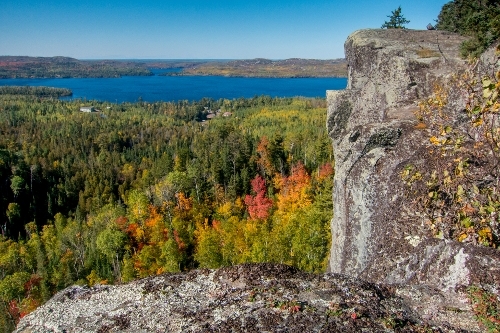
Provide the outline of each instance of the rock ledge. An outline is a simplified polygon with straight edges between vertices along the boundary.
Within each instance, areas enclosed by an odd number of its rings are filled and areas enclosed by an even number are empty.
[[[246,264],[217,270],[198,270],[183,274],[163,275],[139,280],[125,285],[88,287],[72,286],[60,292],[44,305],[22,319],[15,333],[84,332],[312,332],[384,332],[388,331],[409,332],[457,332],[456,326],[479,332],[467,303],[442,304],[444,296],[432,289],[397,286],[380,286],[336,274],[317,275],[302,273],[291,267],[272,264]]]

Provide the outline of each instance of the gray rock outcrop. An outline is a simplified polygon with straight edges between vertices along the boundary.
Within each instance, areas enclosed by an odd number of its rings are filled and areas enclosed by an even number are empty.
[[[182,274],[163,275],[135,281],[126,285],[85,287],[75,286],[63,290],[34,312],[22,318],[15,333],[132,332],[364,332],[384,332],[396,330],[402,332],[456,332],[453,327],[459,326],[472,331],[479,331],[468,304],[454,303],[441,304],[445,296],[431,289],[400,286],[379,286],[336,274],[319,275],[302,273],[288,266],[267,264],[237,266],[215,270],[200,270]]]
[[[440,290],[455,291],[471,284],[488,286],[497,292],[500,285],[500,254],[498,250],[434,238],[421,220],[408,218],[404,185],[399,174],[407,164],[426,163],[422,161],[423,151],[429,145],[429,135],[423,130],[416,128],[417,120],[413,112],[418,110],[417,102],[430,96],[436,83],[444,85],[454,76],[464,71],[467,63],[459,57],[459,47],[464,38],[455,34],[439,31],[387,30],[361,30],[350,35],[344,46],[349,69],[347,89],[340,91],[327,91],[328,107],[327,125],[329,134],[333,142],[335,158],[334,199],[334,216],[331,223],[332,239],[329,271],[349,275],[380,283],[399,283],[432,286]],[[492,51],[479,65],[480,70],[493,72],[498,63]],[[452,92],[447,107],[454,110],[463,110],[465,103],[464,97]]]

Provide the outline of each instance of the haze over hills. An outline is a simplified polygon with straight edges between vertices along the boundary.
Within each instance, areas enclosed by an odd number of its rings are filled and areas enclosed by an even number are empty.
[[[165,73],[163,75],[188,75],[195,76],[202,75],[252,77],[280,77],[284,78],[297,77],[347,77],[347,66],[344,59],[326,60],[302,59],[271,60],[265,59],[239,60],[158,60],[151,61],[143,60],[82,60],[66,57],[38,57],[16,56],[0,56],[0,78],[89,78],[131,76],[142,76],[153,75],[151,68],[163,69],[177,68],[181,71]]]

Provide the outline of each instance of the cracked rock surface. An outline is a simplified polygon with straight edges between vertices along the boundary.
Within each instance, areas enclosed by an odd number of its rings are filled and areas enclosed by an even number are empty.
[[[148,278],[117,286],[70,287],[60,292],[44,305],[22,319],[15,333],[84,332],[312,332],[458,332],[457,325],[470,331],[479,331],[466,303],[442,304],[443,296],[434,290],[399,286],[381,286],[335,274],[314,275],[300,272],[289,266],[274,264],[247,264],[216,270],[198,270],[180,274],[169,274]]]

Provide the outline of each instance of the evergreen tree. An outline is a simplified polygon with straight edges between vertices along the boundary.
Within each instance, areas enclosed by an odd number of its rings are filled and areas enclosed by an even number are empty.
[[[392,15],[386,17],[389,17],[389,21],[385,21],[381,28],[394,29],[406,29],[405,24],[410,23],[410,21],[405,18],[404,17],[401,13],[401,6],[399,6],[396,10],[392,11]]]

